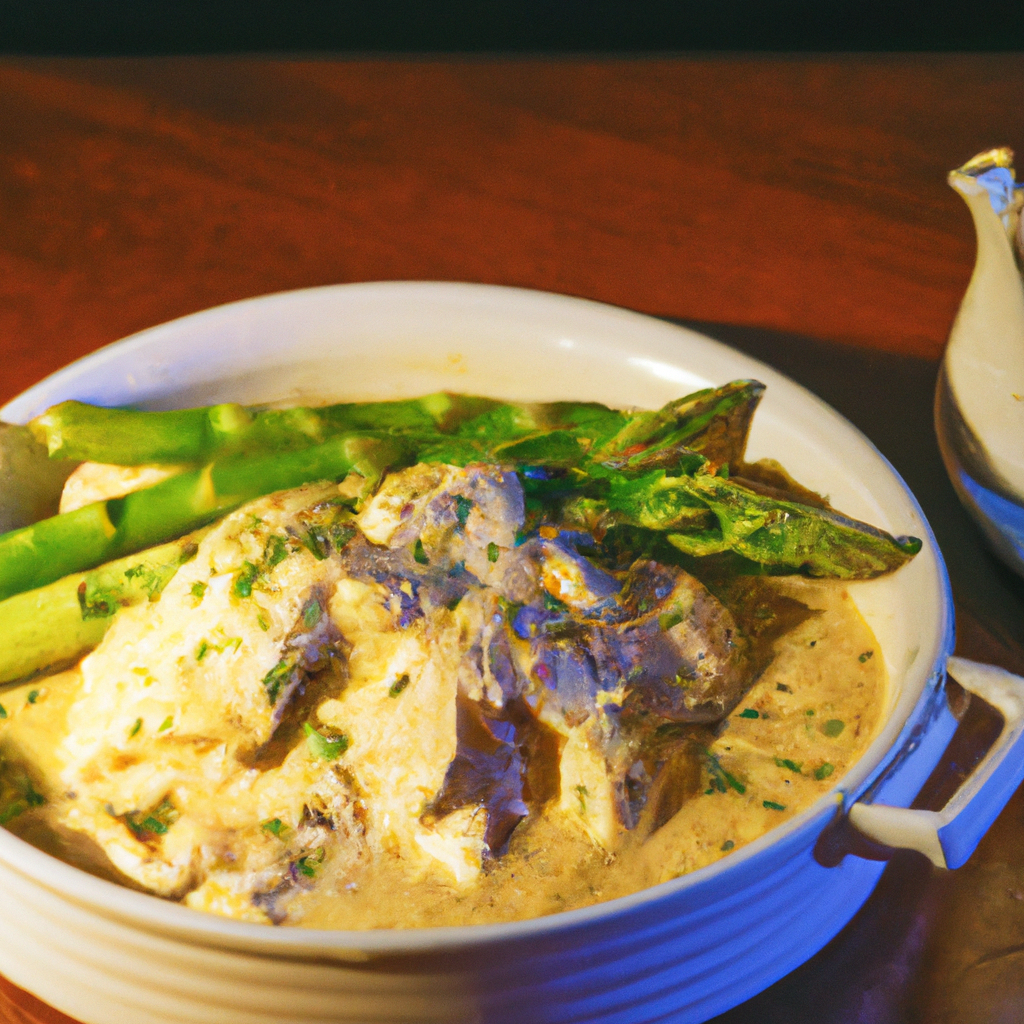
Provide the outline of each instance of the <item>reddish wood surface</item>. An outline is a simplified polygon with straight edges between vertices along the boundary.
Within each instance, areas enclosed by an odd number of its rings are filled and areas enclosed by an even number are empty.
[[[371,279],[462,279],[522,285],[587,296],[658,314],[764,326],[907,352],[938,354],[970,269],[973,244],[966,211],[944,183],[944,171],[989,144],[1021,142],[1017,110],[1024,68],[1019,57],[882,56],[819,60],[712,57],[687,60],[514,60],[279,61],[218,58],[0,63],[0,333],[8,360],[0,396],[7,397],[73,357],[137,329],[226,300],[303,285]]]
[[[970,273],[974,242],[966,210],[944,183],[944,172],[985,147],[1020,144],[1024,59],[1016,56],[884,56],[801,58],[336,60],[174,59],[87,61],[0,60],[0,399],[5,400],[67,361],[143,327],[221,302],[279,289],[370,279],[467,279],[562,291],[674,317],[771,328],[896,352],[937,357]],[[810,965],[795,983],[805,992],[832,991],[828,1022],[976,1022],[1024,1020],[1024,798],[1019,794],[969,866],[954,874],[933,878],[918,865],[886,875],[892,912],[867,925],[866,950]],[[1024,654],[967,614],[960,621],[961,653],[1020,669]],[[66,1024],[67,1020],[0,979],[0,1022]],[[759,1021],[826,1020],[786,1006],[796,988],[760,1002]]]

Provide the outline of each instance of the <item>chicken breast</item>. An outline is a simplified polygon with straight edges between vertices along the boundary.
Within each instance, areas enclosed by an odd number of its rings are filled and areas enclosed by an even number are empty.
[[[609,574],[579,552],[591,539],[550,528],[524,540],[525,505],[518,477],[499,466],[422,465],[391,474],[357,515],[345,489],[326,482],[276,494],[244,506],[216,525],[154,603],[121,611],[100,646],[81,663],[82,686],[60,746],[63,826],[90,836],[122,874],[137,885],[196,907],[254,921],[289,921],[292,897],[321,885],[355,885],[371,861],[399,864],[404,879],[444,876],[456,889],[474,884],[490,860],[503,854],[519,822],[533,811],[552,810],[578,825],[598,848],[613,853],[623,834],[636,826],[661,767],[683,755],[666,749],[658,725],[685,726],[724,718],[749,682],[744,642],[729,614],[698,582],[679,569],[639,561],[627,573]]]
[[[315,485],[261,499],[226,517],[201,541],[195,560],[180,569],[156,603],[122,611],[97,649],[82,661],[83,693],[69,712],[69,732],[62,742],[63,785],[71,795],[64,822],[93,836],[121,872],[145,887],[165,895],[182,895],[213,864],[246,844],[236,830],[262,821],[254,758],[271,739],[297,689],[309,673],[329,669],[337,634],[325,607],[342,570],[336,551],[328,558],[310,538],[338,525],[346,514],[334,485]],[[276,808],[274,814],[297,825],[304,802],[304,786],[294,790],[289,808]]]

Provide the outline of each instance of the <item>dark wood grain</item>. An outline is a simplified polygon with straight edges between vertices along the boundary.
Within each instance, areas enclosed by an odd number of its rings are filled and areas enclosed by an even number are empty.
[[[972,267],[973,235],[965,208],[944,183],[945,172],[984,147],[1023,142],[1018,101],[1024,90],[1024,59],[1016,55],[876,56],[813,58],[727,56],[668,59],[446,59],[342,60],[192,59],[0,61],[0,394],[3,401],[63,364],[135,330],[221,302],[285,288],[370,279],[466,279],[561,291],[709,325],[708,330],[781,366],[851,414],[885,402],[880,414],[861,424],[913,483],[948,554],[957,598],[961,654],[1024,669],[1020,582],[986,561],[937,464],[928,411],[930,378]],[[966,868],[940,875],[913,855],[898,857],[859,917],[818,957],[722,1022],[978,1024],[1024,1018],[1024,797],[1019,793]],[[0,979],[0,1022],[65,1024],[68,1020]],[[917,397],[903,403],[881,384],[895,380]]]

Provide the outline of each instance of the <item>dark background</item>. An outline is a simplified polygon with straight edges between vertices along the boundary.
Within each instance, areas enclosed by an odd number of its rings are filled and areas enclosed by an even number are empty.
[[[0,0],[0,52],[48,55],[132,55],[246,52],[649,52],[704,50],[810,51],[901,51],[1015,50],[1024,44],[1024,2],[1005,0],[957,4],[924,0],[605,0],[334,0],[9,0]]]

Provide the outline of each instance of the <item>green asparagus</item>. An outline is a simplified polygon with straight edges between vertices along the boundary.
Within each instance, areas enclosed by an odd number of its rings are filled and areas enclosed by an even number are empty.
[[[92,461],[120,465],[161,464],[200,464],[228,454],[289,451],[320,444],[337,435],[366,430],[395,432],[414,431],[451,431],[462,422],[500,404],[488,399],[440,393],[415,399],[390,402],[346,403],[319,408],[270,409],[229,404],[181,410],[152,412],[121,408],[102,408],[75,401],[61,402],[30,422],[29,429],[46,446],[51,458]]]
[[[70,575],[45,587],[16,595],[0,602],[0,634],[5,638],[0,653],[0,684],[22,679],[39,672],[56,669],[71,664],[101,641],[117,609],[155,599],[180,566],[194,556],[201,531],[175,541],[107,564],[90,572]]]
[[[658,532],[684,553],[699,557],[729,550],[754,563],[777,570],[843,578],[865,578],[897,568],[920,548],[919,540],[895,538],[815,504],[808,492],[769,493],[727,478],[731,470],[741,469],[751,418],[765,388],[757,381],[735,381],[720,388],[703,390],[651,412],[622,412],[594,403],[521,404],[443,393],[397,402],[339,404],[319,409],[262,410],[230,405],[162,413],[95,409],[77,402],[64,402],[30,424],[56,458],[89,458],[126,464],[160,461],[187,463],[214,457],[205,468],[183,472],[152,487],[51,518],[0,537],[0,599],[163,542],[209,522],[253,497],[318,479],[339,478],[352,469],[373,482],[389,467],[418,461],[460,464],[487,461],[512,465],[532,480],[527,501],[599,534],[616,524]]]
[[[173,476],[152,487],[46,519],[26,528],[0,536],[0,600],[50,583],[70,573],[80,571],[166,541],[203,526],[247,501],[265,494],[321,479],[341,479],[351,470],[372,483],[391,465],[408,461],[408,451],[396,438],[359,434],[337,436],[324,444],[291,452],[255,457],[231,456],[197,470]]]

